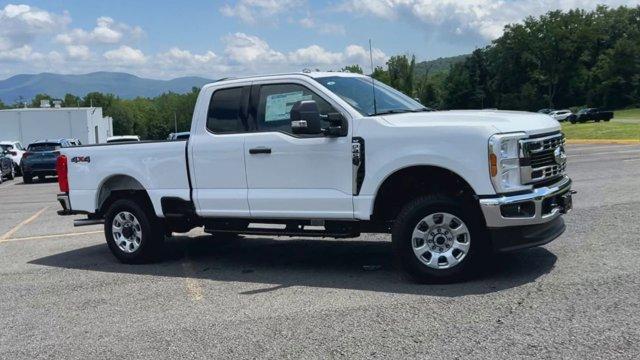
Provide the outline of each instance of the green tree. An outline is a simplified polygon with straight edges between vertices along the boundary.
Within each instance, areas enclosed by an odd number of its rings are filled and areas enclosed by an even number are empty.
[[[357,64],[353,64],[355,65],[350,65],[346,66],[341,69],[342,72],[348,72],[352,73],[363,74],[364,73],[362,68]]]
[[[77,107],[81,105],[82,101],[83,100],[79,97],[69,93],[66,93],[63,99],[63,106],[66,107]]]
[[[36,107],[40,107],[41,103],[41,101],[46,100],[51,101],[52,99],[52,97],[50,95],[42,93],[38,94],[32,99],[31,104],[30,106],[35,108]]]

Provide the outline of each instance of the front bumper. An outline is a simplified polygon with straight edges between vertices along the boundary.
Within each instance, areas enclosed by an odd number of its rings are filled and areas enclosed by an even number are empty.
[[[556,200],[571,191],[571,179],[564,176],[561,180],[549,186],[537,188],[530,193],[514,195],[507,195],[491,198],[484,198],[479,200],[480,206],[484,216],[488,228],[503,228],[507,227],[539,225],[551,222],[570,209],[564,209],[560,202]],[[507,206],[531,206],[533,203],[533,208],[529,216],[504,216],[504,208]]]

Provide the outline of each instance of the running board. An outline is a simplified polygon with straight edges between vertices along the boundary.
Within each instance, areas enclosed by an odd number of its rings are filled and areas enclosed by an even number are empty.
[[[235,234],[252,235],[284,236],[293,237],[319,237],[342,238],[353,238],[361,235],[358,233],[331,233],[321,230],[288,231],[285,229],[245,229],[241,230],[225,229],[209,229],[205,228],[205,232],[210,234],[231,233]]]
[[[97,225],[104,224],[104,219],[76,219],[78,220],[74,220],[74,227]]]

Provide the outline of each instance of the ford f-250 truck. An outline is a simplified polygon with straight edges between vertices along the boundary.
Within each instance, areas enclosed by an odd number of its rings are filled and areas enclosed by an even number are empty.
[[[492,251],[506,251],[545,244],[562,234],[566,227],[561,216],[571,209],[571,181],[565,174],[564,138],[557,121],[548,116],[534,113],[499,111],[431,111],[402,93],[360,74],[301,73],[223,80],[204,86],[197,100],[188,141],[158,142],[85,146],[62,149],[58,162],[60,215],[87,214],[87,219],[76,220],[77,225],[103,223],[109,248],[122,263],[138,263],[154,259],[166,235],[204,226],[205,232],[222,235],[246,234],[348,238],[367,232],[391,233],[393,247],[402,267],[418,281],[453,281],[469,273],[474,265]]]

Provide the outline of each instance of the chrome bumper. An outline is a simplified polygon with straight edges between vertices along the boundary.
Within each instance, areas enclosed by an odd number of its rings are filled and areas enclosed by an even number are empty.
[[[534,189],[531,193],[482,199],[479,200],[480,206],[484,215],[487,227],[492,228],[515,226],[523,226],[541,224],[549,222],[557,218],[563,213],[563,209],[557,204],[548,213],[543,213],[543,200],[561,195],[571,190],[571,178],[565,177],[558,182],[547,187],[542,187]],[[501,206],[528,202],[533,202],[535,207],[534,216],[526,217],[504,217],[501,211]]]

